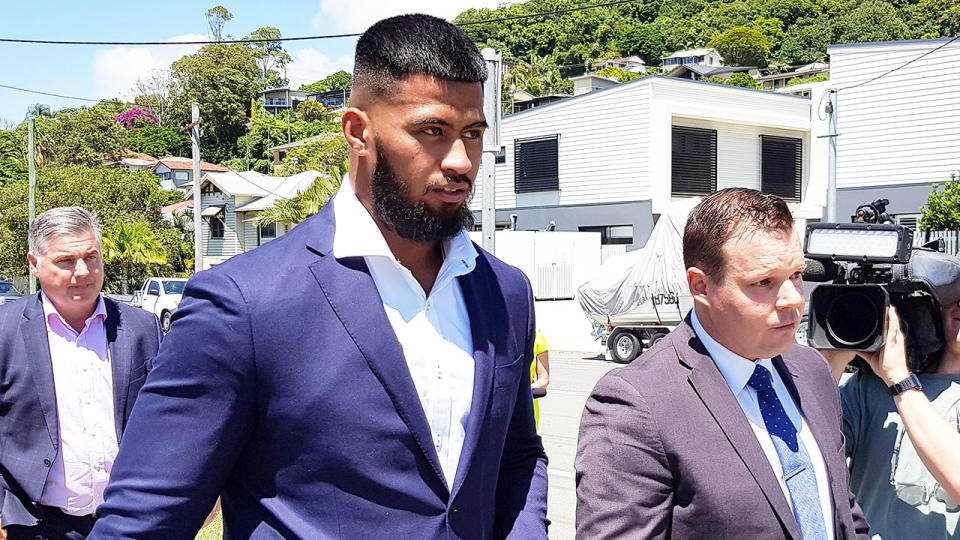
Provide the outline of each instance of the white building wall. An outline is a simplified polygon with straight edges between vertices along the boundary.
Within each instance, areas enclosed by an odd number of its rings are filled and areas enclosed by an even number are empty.
[[[839,188],[864,187],[897,184],[927,184],[947,181],[960,164],[960,94],[957,90],[957,82],[960,78],[960,42],[955,42],[933,51],[949,40],[939,39],[832,46],[828,50],[831,60],[831,86],[839,89],[837,96],[837,184]],[[873,81],[869,81],[899,66],[900,69]]]

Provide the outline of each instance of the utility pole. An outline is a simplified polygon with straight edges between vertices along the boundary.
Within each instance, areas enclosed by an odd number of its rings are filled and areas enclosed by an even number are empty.
[[[28,175],[29,179],[28,210],[28,225],[33,223],[36,216],[36,205],[35,201],[36,195],[35,135],[35,116],[31,115],[28,119]],[[36,278],[31,271],[29,278],[30,282],[30,294],[35,294],[37,291],[37,283]]]
[[[203,254],[201,228],[202,230],[201,207],[201,173],[199,139],[200,137],[200,124],[199,105],[195,101],[192,105],[192,119],[190,132],[192,144],[193,201],[193,218],[195,247],[194,266],[194,272],[198,272],[203,268],[202,264]]]
[[[501,53],[491,48],[484,48],[481,52],[486,64],[488,75],[484,85],[484,102],[483,111],[488,125],[483,137],[483,146],[481,166],[482,182],[482,207],[481,216],[482,248],[495,255],[495,231],[496,227],[495,202],[496,191],[495,164],[496,155],[500,150],[501,88]]]
[[[837,222],[836,182],[837,162],[837,143],[836,100],[837,90],[832,88],[828,90],[828,103],[826,107],[826,111],[829,116],[829,133],[827,136],[829,141],[828,180],[826,214],[826,222]]]

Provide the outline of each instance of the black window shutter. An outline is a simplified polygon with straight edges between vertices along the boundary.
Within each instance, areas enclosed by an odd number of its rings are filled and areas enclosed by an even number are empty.
[[[559,190],[558,145],[559,135],[515,140],[515,161],[514,165],[515,177],[515,192],[519,193],[543,191],[554,191]]]
[[[717,170],[717,130],[676,126],[672,126],[672,195],[704,195],[716,190]]]
[[[801,197],[802,175],[802,139],[761,135],[761,191],[767,193],[778,195],[783,199],[799,201]]]

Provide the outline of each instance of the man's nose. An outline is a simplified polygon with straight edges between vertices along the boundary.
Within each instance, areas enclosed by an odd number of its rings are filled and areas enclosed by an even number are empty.
[[[453,143],[443,160],[442,165],[444,172],[449,172],[458,175],[463,175],[469,173],[473,166],[473,163],[468,154],[463,140],[458,137]]]
[[[75,275],[79,275],[84,276],[89,274],[89,269],[84,259],[79,257],[75,266],[74,273]]]
[[[777,300],[777,309],[783,310],[790,309],[796,309],[803,305],[804,300],[802,282],[796,283],[792,280],[787,280],[781,287]]]

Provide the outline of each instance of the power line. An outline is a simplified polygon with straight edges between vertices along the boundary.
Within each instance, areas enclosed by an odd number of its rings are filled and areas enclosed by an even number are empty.
[[[101,100],[86,98],[65,95],[34,90],[1,84],[0,87],[23,92],[43,95],[56,97],[75,100],[99,103]]]
[[[895,72],[905,67],[910,64],[923,58],[943,48],[957,40],[960,39],[960,34],[935,48],[928,51],[904,63],[877,76],[865,81],[852,85],[838,89],[837,92],[855,88],[871,83]]]
[[[211,41],[207,40],[201,41],[75,41],[5,38],[0,38],[0,43],[63,45],[123,46],[171,46],[194,45],[268,43],[358,37],[362,33],[344,33],[336,34],[279,38],[273,39],[258,39],[248,38],[231,40]],[[570,8],[505,17],[457,23],[458,27],[510,21],[545,16],[556,15],[585,10],[638,2],[642,0],[617,0],[613,1]]]

